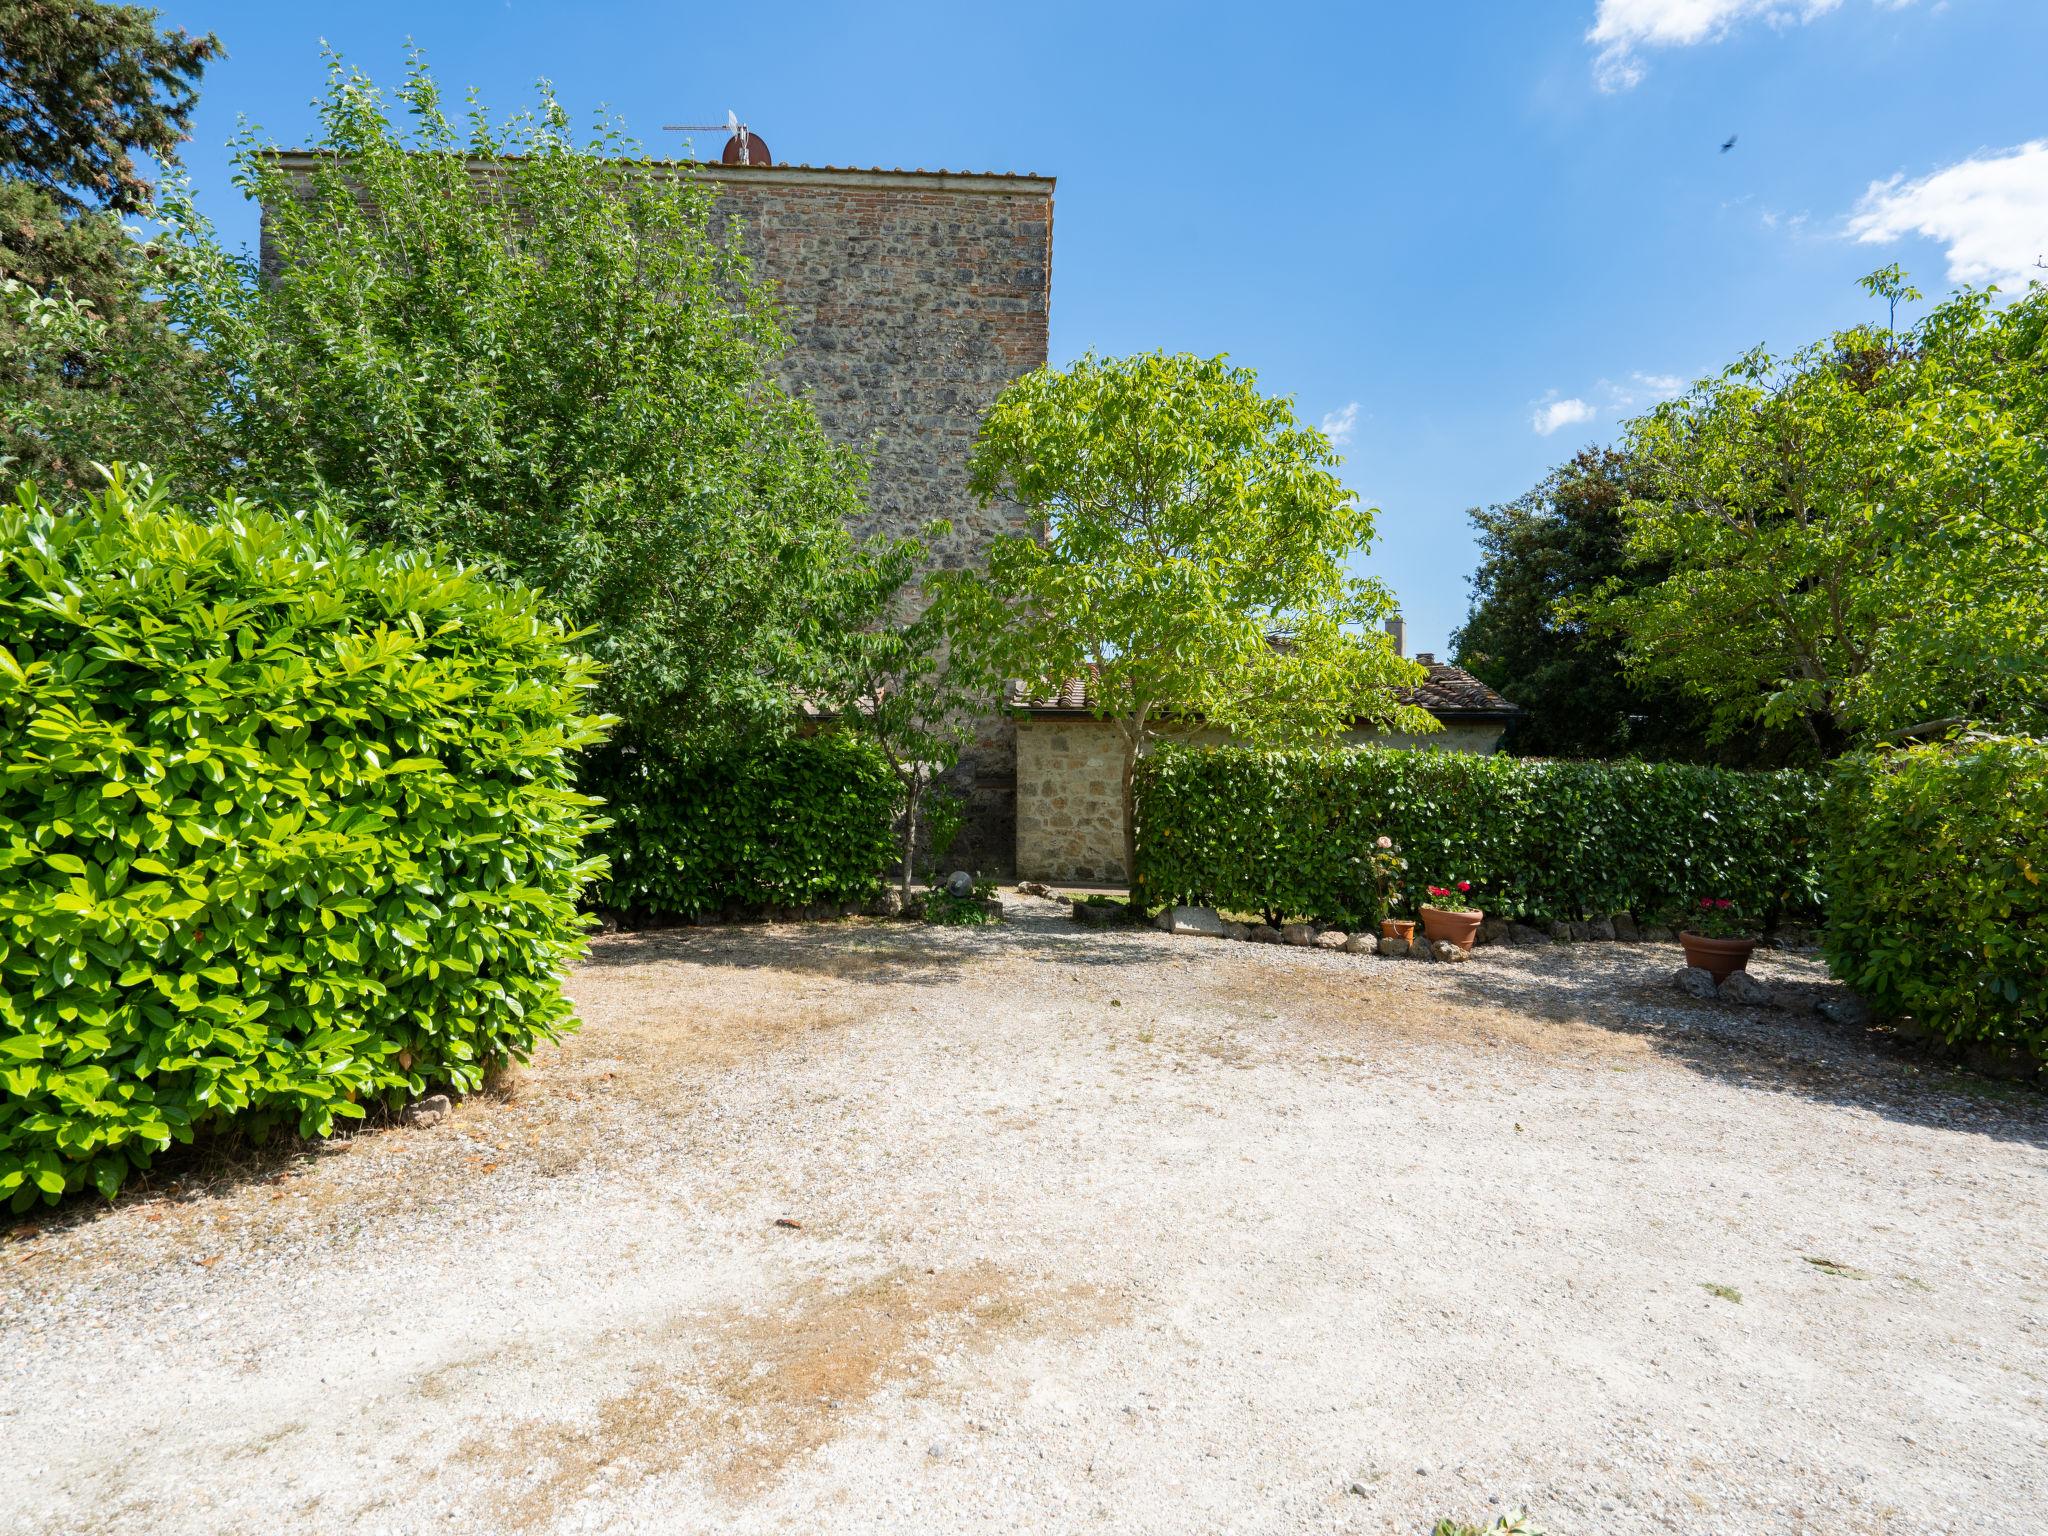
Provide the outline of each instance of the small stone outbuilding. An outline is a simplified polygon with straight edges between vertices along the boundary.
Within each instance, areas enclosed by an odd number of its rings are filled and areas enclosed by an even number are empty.
[[[1121,800],[1122,738],[1115,724],[1092,715],[1084,682],[1077,680],[1052,699],[1011,698],[1018,712],[1016,827],[1017,872],[1023,879],[1120,884],[1129,877],[1124,867],[1124,825]],[[1343,744],[1488,754],[1496,750],[1516,707],[1461,667],[1421,652],[1414,658],[1428,673],[1422,685],[1404,692],[1403,701],[1424,708],[1441,723],[1441,731],[1421,736],[1363,727],[1345,734]],[[1192,725],[1165,736],[1198,744],[1226,744],[1228,731]]]

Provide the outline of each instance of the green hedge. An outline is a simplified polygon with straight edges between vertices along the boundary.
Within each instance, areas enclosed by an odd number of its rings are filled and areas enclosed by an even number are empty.
[[[0,1192],[17,1207],[90,1184],[111,1196],[134,1165],[211,1123],[322,1136],[375,1100],[397,1102],[440,1082],[470,1090],[492,1065],[574,1024],[557,975],[580,950],[579,890],[597,867],[579,846],[597,818],[571,782],[574,752],[598,735],[583,707],[591,669],[530,597],[412,555],[359,549],[338,532],[235,504],[197,518],[117,483],[103,495],[56,515],[27,488],[0,518],[0,1136]]]
[[[1909,1015],[1944,1040],[2022,1047],[2038,1059],[2048,1059],[2048,742],[2026,737],[1916,747],[1845,759],[1838,764],[1826,802],[1823,865],[1832,900],[1823,944],[1832,970],[1886,1015]]]
[[[1529,919],[1576,919],[1628,911],[1647,921],[1674,915],[1701,896],[1729,897],[1759,921],[1812,918],[1821,905],[1811,832],[1821,790],[1819,777],[1801,772],[1750,773],[1687,765],[1622,762],[1552,762],[1436,751],[1385,749],[1274,752],[1167,745],[1147,755],[1139,779],[1139,855],[1147,899],[1357,923],[1377,917],[1365,872],[1375,838],[1390,835],[1408,861],[1404,911],[1415,912],[1428,885],[1471,880],[1474,900],[1492,914]]]
[[[585,784],[606,801],[613,824],[598,844],[609,855],[611,877],[593,893],[600,905],[631,912],[688,916],[863,902],[878,893],[882,872],[898,859],[893,834],[897,782],[886,761],[870,741],[841,731],[775,738],[743,746],[657,746],[616,743],[591,758]]]

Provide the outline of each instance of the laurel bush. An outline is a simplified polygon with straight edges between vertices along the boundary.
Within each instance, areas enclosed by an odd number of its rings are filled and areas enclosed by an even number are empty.
[[[1376,748],[1265,752],[1233,747],[1166,746],[1146,758],[1139,781],[1139,863],[1148,899],[1350,922],[1373,918],[1379,905],[1373,863],[1378,837],[1390,837],[1408,865],[1398,895],[1414,913],[1431,885],[1470,881],[1469,903],[1501,917],[1574,920],[1629,911],[1648,921],[1676,915],[1704,896],[1731,898],[1742,911],[1766,920],[1811,919],[1822,906],[1813,832],[1823,781],[1806,771],[1746,772],[1691,765],[1624,761],[1540,761],[1503,756]]]
[[[610,873],[593,894],[600,905],[640,915],[696,916],[865,902],[879,892],[882,874],[899,856],[894,834],[898,795],[897,778],[879,749],[865,736],[830,729],[814,735],[774,735],[761,739],[616,740],[592,756],[584,784],[605,800],[612,823],[597,844],[608,856]]]
[[[1822,861],[1832,897],[1823,943],[1831,968],[1884,1015],[1909,1015],[1943,1041],[2024,1048],[2037,1060],[2048,1059],[2048,740],[1999,736],[1856,755],[1839,762],[1827,797]]]
[[[213,1127],[316,1136],[438,1084],[473,1090],[489,1069],[574,1025],[557,978],[581,947],[578,893],[603,867],[580,846],[600,819],[574,782],[577,755],[605,725],[585,711],[593,668],[534,596],[416,554],[361,547],[320,517],[287,517],[232,500],[190,514],[154,485],[117,476],[103,493],[58,510],[25,485],[0,520],[0,1195],[18,1209],[90,1185],[109,1196],[155,1153]]]

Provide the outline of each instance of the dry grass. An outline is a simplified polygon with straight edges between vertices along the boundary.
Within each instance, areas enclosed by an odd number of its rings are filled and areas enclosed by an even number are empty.
[[[743,1499],[760,1494],[794,1461],[830,1442],[877,1397],[893,1389],[917,1395],[937,1356],[979,1352],[1006,1338],[1070,1336],[1115,1322],[1122,1312],[1112,1299],[1087,1287],[1035,1287],[987,1264],[950,1271],[894,1269],[842,1290],[812,1282],[776,1311],[697,1320],[642,1344],[634,1358],[651,1360],[584,1419],[497,1427],[469,1438],[458,1454],[466,1464],[495,1473],[514,1489],[498,1512],[505,1529],[543,1529],[573,1504],[616,1481],[650,1477],[688,1460],[724,1498]],[[454,1389],[437,1377],[421,1383],[424,1395],[449,1395]]]
[[[1639,1032],[1621,1026],[1621,1017],[1595,1019],[1564,1005],[1534,995],[1518,1008],[1504,1007],[1475,996],[1424,990],[1407,984],[1408,963],[1348,962],[1344,969],[1275,967],[1229,956],[1211,965],[1203,978],[1202,1002],[1226,1010],[1239,1022],[1283,1024],[1325,1044],[1355,1048],[1369,1039],[1438,1045],[1507,1047],[1588,1062],[1646,1058],[1653,1049],[1651,1041]]]

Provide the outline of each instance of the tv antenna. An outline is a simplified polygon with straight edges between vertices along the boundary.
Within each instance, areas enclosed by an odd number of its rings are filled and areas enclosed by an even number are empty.
[[[662,131],[685,132],[726,132],[729,136],[720,158],[722,163],[730,165],[769,165],[773,163],[772,155],[765,142],[757,136],[729,110],[724,124],[664,125]]]

